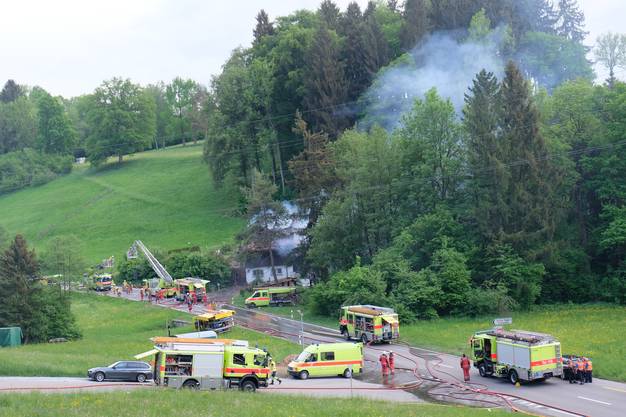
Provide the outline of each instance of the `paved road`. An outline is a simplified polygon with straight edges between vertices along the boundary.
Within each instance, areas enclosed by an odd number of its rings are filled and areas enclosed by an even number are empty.
[[[72,392],[96,392],[145,388],[153,386],[153,384],[149,382],[143,384],[126,382],[116,382],[108,381],[100,383],[85,378],[63,377],[0,377],[0,393],[5,392],[28,392],[32,391],[55,392],[61,392],[65,393]]]

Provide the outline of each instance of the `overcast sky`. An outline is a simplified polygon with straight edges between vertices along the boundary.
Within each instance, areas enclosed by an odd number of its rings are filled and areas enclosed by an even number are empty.
[[[0,27],[0,84],[11,77],[21,84],[39,85],[54,94],[60,94],[67,97],[92,92],[103,80],[116,76],[128,77],[142,85],[160,80],[168,81],[178,75],[191,78],[205,84],[217,73],[232,49],[240,45],[250,45],[256,12],[263,7],[273,18],[303,8],[315,9],[321,0],[72,0],[7,0],[2,3],[2,23]],[[598,34],[608,31],[626,32],[626,0],[580,0],[587,18],[587,28],[591,33],[586,44],[592,44]],[[343,10],[350,0],[336,0]],[[368,0],[357,0],[364,7]]]

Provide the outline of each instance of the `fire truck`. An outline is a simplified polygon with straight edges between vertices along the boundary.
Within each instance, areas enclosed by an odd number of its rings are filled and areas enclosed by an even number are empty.
[[[356,339],[361,341],[365,344],[371,342],[375,343],[388,342],[399,338],[399,324],[398,315],[390,308],[369,305],[342,306],[339,326],[339,330],[346,340]]]
[[[495,329],[476,332],[470,340],[470,357],[473,361],[481,376],[486,377],[493,376],[507,378],[513,385],[523,381],[544,380],[550,377],[560,377],[563,372],[560,341],[548,334],[519,330],[505,330],[501,328],[493,328]]]
[[[266,351],[256,348],[250,348],[247,341],[224,339],[193,339],[162,337],[157,337],[152,339],[154,343],[154,349],[134,356],[138,359],[154,356],[154,380],[156,385],[174,388],[181,388],[207,390],[236,387],[243,391],[253,392],[260,387],[266,387],[271,373],[268,364],[269,356]]]

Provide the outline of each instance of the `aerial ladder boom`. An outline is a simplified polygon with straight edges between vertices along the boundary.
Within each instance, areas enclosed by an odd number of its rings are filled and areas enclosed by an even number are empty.
[[[163,281],[169,285],[173,284],[173,279],[166,269],[140,240],[136,240],[133,244],[127,253],[127,259],[133,259],[138,257],[138,249],[142,252],[148,261],[150,265],[159,278],[163,279]]]

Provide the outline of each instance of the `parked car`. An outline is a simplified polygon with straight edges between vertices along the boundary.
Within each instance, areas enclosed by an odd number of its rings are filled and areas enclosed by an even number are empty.
[[[100,382],[107,380],[120,380],[135,381],[141,383],[153,379],[153,374],[151,366],[147,362],[133,361],[118,361],[106,367],[101,367],[93,368],[88,370],[88,378]]]

